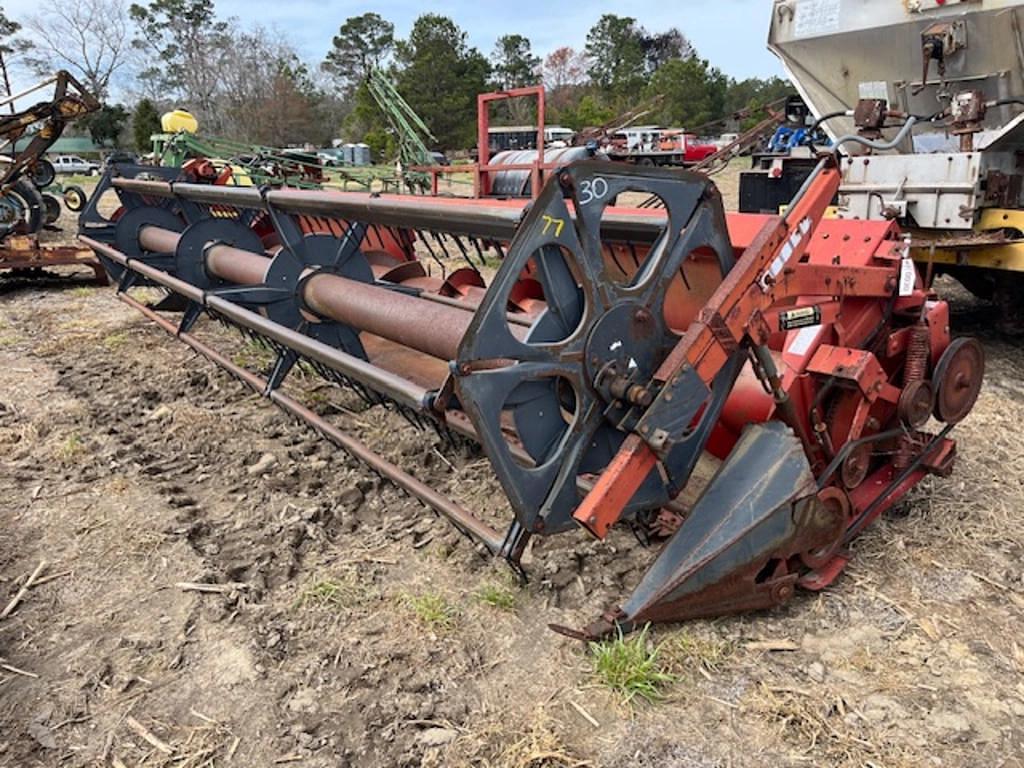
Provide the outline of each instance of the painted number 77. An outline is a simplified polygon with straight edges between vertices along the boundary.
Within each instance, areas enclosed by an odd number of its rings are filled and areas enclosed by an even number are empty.
[[[546,214],[543,214],[542,218],[544,222],[544,226],[542,230],[542,234],[548,234],[549,230],[554,229],[554,236],[559,238],[565,222],[562,218],[556,218]]]

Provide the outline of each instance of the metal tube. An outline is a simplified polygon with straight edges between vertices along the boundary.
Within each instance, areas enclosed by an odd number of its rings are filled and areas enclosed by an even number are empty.
[[[307,358],[318,361],[346,376],[357,381],[398,402],[418,410],[425,411],[429,390],[361,359],[341,351],[298,332],[285,328],[258,314],[217,296],[207,295],[204,304],[211,310],[234,322],[292,349]]]
[[[235,284],[242,285],[259,285],[266,282],[266,274],[272,261],[268,256],[222,244],[216,244],[207,249],[205,256],[205,267],[208,273]]]
[[[6,96],[0,99],[0,107],[15,101],[25,96],[59,81],[57,76],[52,76],[16,94]]]
[[[456,359],[459,344],[473,319],[473,315],[455,308],[330,274],[315,274],[307,280],[302,291],[302,302],[315,313],[444,360]]]
[[[223,244],[214,244],[206,252],[204,265],[210,274],[239,285],[258,285],[265,282],[265,276],[271,260],[268,255],[257,253]],[[142,227],[139,231],[139,243],[144,250],[156,253],[175,253],[181,238],[181,233],[150,225]]]
[[[115,187],[150,197],[170,198],[175,197],[204,204],[266,210],[269,204],[282,212],[303,215],[323,216],[350,221],[359,221],[405,229],[418,229],[468,235],[507,242],[511,241],[523,217],[528,200],[510,204],[493,200],[434,198],[418,196],[389,196],[373,197],[367,194],[324,190],[278,190],[267,193],[265,201],[255,188],[114,178],[112,183]],[[608,210],[602,217],[602,233],[605,241],[652,242],[667,224],[664,215],[646,215]]]
[[[79,235],[79,240],[100,254],[121,266],[125,267],[182,296],[198,303],[203,303],[204,297],[203,291],[189,283],[176,278],[158,269],[152,267],[136,259],[129,258],[116,249],[106,244],[84,235]]]
[[[396,375],[295,331],[283,327],[254,312],[216,296],[206,294],[194,286],[135,259],[131,259],[112,247],[84,235],[79,238],[87,245],[114,262],[148,278],[158,284],[214,311],[228,319],[294,350],[305,357],[316,361],[391,398],[399,403],[418,410],[426,410],[428,390]]]
[[[181,237],[180,233],[155,226],[149,225],[139,228],[138,241],[140,246],[147,251],[153,253],[174,254]]]
[[[493,554],[498,554],[503,539],[498,532],[452,500],[442,495],[373,451],[369,447],[330,424],[302,404],[278,390],[272,390],[268,397],[282,409],[305,422],[322,435],[365,464],[419,500],[429,508],[449,519],[455,526],[481,543]],[[125,294],[120,294],[118,298],[141,313],[168,333],[178,338],[201,355],[238,378],[259,394],[266,392],[267,384],[266,380],[239,366],[188,333],[179,333],[173,324]]]

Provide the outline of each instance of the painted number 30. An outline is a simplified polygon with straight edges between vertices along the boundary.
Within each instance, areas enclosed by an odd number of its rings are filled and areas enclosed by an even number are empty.
[[[609,186],[606,180],[601,177],[596,177],[592,179],[581,180],[579,200],[581,205],[586,205],[596,200],[600,200],[606,196],[609,190]]]

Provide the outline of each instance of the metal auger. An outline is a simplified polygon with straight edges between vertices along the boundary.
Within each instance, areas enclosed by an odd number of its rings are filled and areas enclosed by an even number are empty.
[[[263,190],[176,182],[171,171],[118,165],[103,180],[80,221],[81,236],[119,283],[121,299],[400,487],[517,568],[530,537],[581,529],[602,539],[619,522],[669,539],[632,597],[583,631],[558,629],[586,639],[639,624],[763,608],[787,601],[798,588],[821,589],[833,581],[847,562],[847,541],[929,473],[950,473],[956,448],[947,433],[970,410],[981,386],[983,357],[976,341],[949,339],[948,307],[921,287],[894,223],[824,219],[840,177],[826,157],[783,216],[725,215],[716,187],[701,175],[583,161],[554,174],[534,203],[294,190]],[[480,443],[515,515],[502,533],[323,420],[279,389],[299,361],[308,361],[319,374],[356,389],[370,402],[393,406],[418,425],[430,424]],[[267,377],[244,370],[190,334],[204,314],[269,340],[278,357]],[[488,286],[470,257],[489,247],[503,258]],[[159,286],[169,298],[147,308],[125,293],[135,285]],[[662,208],[625,208],[614,203],[630,192],[659,198]],[[718,465],[704,488],[690,487],[698,461]],[[110,191],[120,202],[113,216],[100,215],[98,201]],[[922,431],[931,414],[947,424],[936,436]],[[432,277],[419,253],[446,269]],[[464,256],[470,265],[448,272],[450,260]],[[912,345],[914,376],[903,376]]]

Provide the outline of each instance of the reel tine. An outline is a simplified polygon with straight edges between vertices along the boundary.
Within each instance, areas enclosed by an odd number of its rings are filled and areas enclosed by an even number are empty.
[[[479,272],[479,269],[474,265],[469,256],[469,254],[460,236],[456,235],[449,235],[455,242],[460,252],[462,257],[470,268],[475,272]]]
[[[430,233],[433,238],[446,259],[451,259],[452,257],[444,243],[444,239],[435,231],[431,229]]]
[[[415,235],[424,245],[433,261],[437,263],[440,269],[442,270],[441,275],[443,280],[446,276],[446,269],[444,263],[436,254],[430,244],[428,239],[424,234],[422,230],[416,229],[414,231]]]

